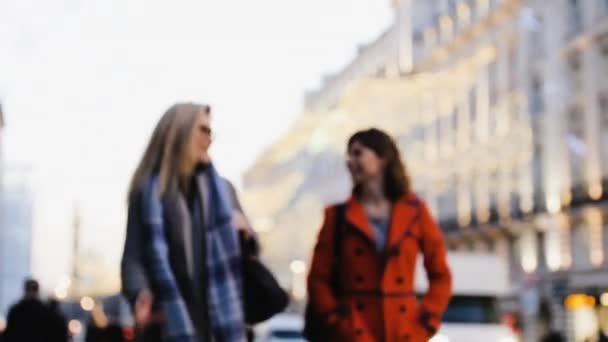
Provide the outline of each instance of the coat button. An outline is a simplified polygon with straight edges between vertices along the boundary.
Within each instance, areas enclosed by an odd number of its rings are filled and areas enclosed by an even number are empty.
[[[364,281],[363,276],[359,275],[358,274],[355,278],[355,282],[358,283],[362,283]]]
[[[396,280],[397,283],[399,284],[403,284],[404,281],[403,277],[398,277]]]
[[[401,305],[400,308],[400,312],[402,313],[406,313],[407,311],[407,307],[405,305]]]
[[[365,307],[363,303],[358,303],[357,305],[357,309],[358,311],[362,311],[366,308]]]
[[[362,256],[363,254],[363,249],[358,247],[358,248],[355,249],[355,256]]]
[[[358,328],[355,332],[356,335],[358,336],[362,336],[363,334],[363,330],[359,329]]]
[[[391,252],[391,256],[394,257],[399,257],[400,255],[400,250],[398,248],[394,248]]]

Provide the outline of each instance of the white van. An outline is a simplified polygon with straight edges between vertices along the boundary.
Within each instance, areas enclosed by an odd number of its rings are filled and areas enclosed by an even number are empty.
[[[441,329],[431,342],[517,342],[518,338],[510,328],[500,323],[498,307],[499,300],[509,294],[508,265],[496,255],[488,253],[451,252],[448,257],[453,276],[453,297],[444,316]],[[416,289],[419,294],[424,294],[429,285],[420,259],[416,281]]]

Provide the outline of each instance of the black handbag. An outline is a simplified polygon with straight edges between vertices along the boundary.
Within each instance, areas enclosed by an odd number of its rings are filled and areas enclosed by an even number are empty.
[[[289,301],[289,297],[285,290],[283,290],[271,271],[258,259],[258,247],[256,239],[248,238],[241,234],[242,264],[245,316],[247,324],[252,325],[266,321],[275,315],[282,312],[287,308]]]
[[[342,245],[342,238],[345,222],[345,214],[346,204],[337,204],[335,208],[336,217],[335,230],[333,242],[333,257],[330,284],[333,294],[337,297],[339,297],[340,285],[339,260],[341,255]],[[309,299],[305,311],[305,319],[304,336],[311,342],[325,342],[330,341],[330,334],[329,327],[325,323],[324,316],[315,311]]]

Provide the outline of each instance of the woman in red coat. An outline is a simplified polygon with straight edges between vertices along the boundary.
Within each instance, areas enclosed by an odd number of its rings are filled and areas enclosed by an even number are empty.
[[[354,185],[352,196],[341,210],[336,206],[326,209],[324,222],[319,235],[308,280],[310,308],[329,332],[329,341],[411,342],[428,341],[439,328],[442,315],[451,297],[451,275],[447,260],[445,243],[441,231],[424,202],[413,193],[395,142],[385,133],[376,128],[356,133],[348,142],[348,166]],[[419,301],[416,296],[414,283],[417,254],[422,254],[430,285],[428,291]]]

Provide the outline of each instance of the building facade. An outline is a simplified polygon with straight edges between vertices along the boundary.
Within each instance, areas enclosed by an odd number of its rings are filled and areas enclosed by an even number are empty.
[[[0,193],[1,193],[3,168],[3,163],[4,165],[3,158],[3,132],[5,123],[4,118],[2,104],[0,101]]]
[[[0,325],[4,322],[2,318],[6,316],[10,306],[19,300],[23,293],[22,287],[25,278],[31,276],[32,252],[33,205],[33,196],[28,184],[28,177],[29,169],[21,167],[7,167],[2,157],[2,131],[4,127],[4,118],[1,103],[0,105]]]
[[[5,316],[10,306],[19,300],[23,294],[23,280],[31,276],[32,254],[33,204],[33,195],[23,178],[28,170],[9,168],[5,170],[2,190],[0,194],[0,317]]]
[[[322,206],[345,198],[350,190],[343,156],[347,137],[357,129],[376,126],[391,132],[400,144],[417,192],[428,202],[443,229],[451,249],[498,253],[509,262],[512,285],[511,307],[522,315],[524,341],[536,341],[549,330],[558,330],[574,342],[593,337],[606,323],[608,299],[607,245],[608,110],[608,1],[596,0],[521,0],[403,0],[394,2],[395,22],[378,40],[360,49],[358,57],[339,73],[326,78],[322,88],[306,95],[307,108],[290,132],[267,151],[244,177],[252,215],[258,218],[262,236],[271,248],[269,257],[276,269],[289,270],[292,262],[307,259],[319,224]],[[285,282],[293,285],[299,278],[297,269],[284,273]]]

